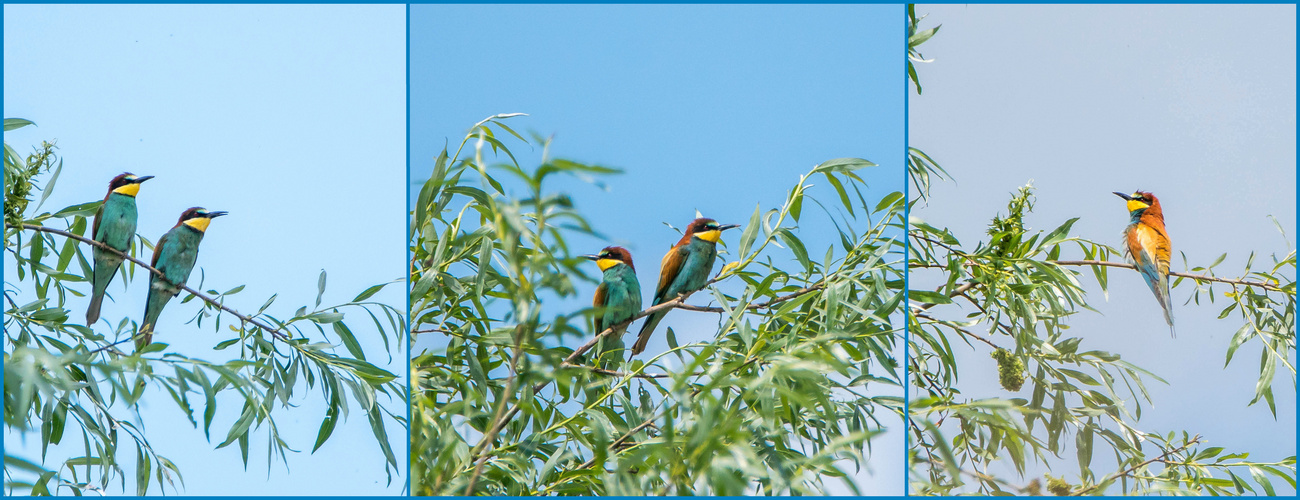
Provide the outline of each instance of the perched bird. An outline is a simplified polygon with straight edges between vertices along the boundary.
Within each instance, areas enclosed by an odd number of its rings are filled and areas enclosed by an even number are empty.
[[[1126,259],[1135,266],[1156,297],[1163,309],[1165,318],[1171,329],[1171,335],[1174,335],[1172,308],[1168,277],[1171,252],[1171,243],[1166,231],[1160,202],[1154,195],[1148,192],[1137,191],[1131,195],[1115,192],[1116,195],[1126,200],[1131,220],[1124,232],[1124,249]]]
[[[641,310],[642,302],[641,290],[630,253],[622,247],[612,246],[603,249],[598,255],[583,255],[585,259],[594,260],[603,273],[602,282],[597,286],[592,304],[596,311],[595,322],[595,332],[599,334],[609,327],[630,319]],[[604,357],[604,353],[623,350],[622,334],[625,328],[610,334],[593,350],[595,358],[599,360]]]
[[[716,221],[706,218],[696,218],[687,228],[684,235],[665,255],[661,262],[660,277],[652,305],[657,305],[673,299],[681,294],[703,288],[707,282],[717,254],[716,245],[722,231],[740,226],[733,224],[720,226]],[[648,316],[640,331],[632,350],[633,355],[641,353],[645,348],[655,328],[668,311],[660,311]]]
[[[137,351],[150,344],[155,324],[165,304],[180,292],[180,287],[185,284],[196,262],[198,247],[211,219],[228,214],[223,211],[210,212],[203,208],[193,207],[183,212],[177,224],[160,238],[156,243],[151,266],[162,272],[166,279],[152,273],[144,318],[140,326],[141,335],[136,341]]]
[[[109,184],[109,190],[95,216],[91,233],[94,240],[124,253],[128,252],[136,230],[138,213],[135,199],[141,184],[154,176],[145,176],[139,177],[129,173],[124,173],[114,177]],[[124,259],[119,255],[96,246],[93,251],[94,267],[92,278],[92,293],[90,303],[86,313],[87,327],[97,322],[107,287],[114,277]]]

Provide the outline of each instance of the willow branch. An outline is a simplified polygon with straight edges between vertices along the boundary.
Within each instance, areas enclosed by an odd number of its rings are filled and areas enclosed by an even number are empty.
[[[1219,282],[1237,285],[1261,287],[1268,290],[1280,292],[1284,290],[1275,285],[1263,282],[1235,279],[1221,278],[1208,275],[1202,275],[1174,272],[1168,272],[1170,276],[1187,278],[1199,281],[1204,281]],[[1122,268],[1136,270],[1136,266],[1131,264],[1096,260],[1058,261],[1050,261],[1049,259],[1048,263],[1065,266],[1104,266]]]
[[[1120,472],[1113,474],[1097,484],[1070,493],[1070,496],[1080,496],[1093,490],[1104,484],[1108,484],[1121,477],[1129,476],[1138,469],[1159,461],[1163,462],[1165,458],[1172,454],[1180,452],[1199,442],[1201,438],[1199,435],[1191,440],[1176,448],[1167,451],[1159,456],[1140,463]]]
[[[649,418],[614,441],[609,448],[616,451],[637,433],[652,425],[652,423],[664,414],[661,412]],[[729,372],[733,374],[757,361],[758,357],[752,357]],[[595,456],[588,460],[573,470],[577,470],[589,468],[595,464]],[[699,386],[692,390],[690,397],[693,398],[702,392],[704,386]]]
[[[777,297],[769,301],[760,303],[749,304],[744,307],[745,310],[757,310],[766,308],[770,308],[774,306],[813,292],[819,291],[824,289],[825,285],[819,283],[796,291],[789,294]],[[682,304],[675,307],[679,309],[700,312],[725,313],[729,311],[719,307],[694,306],[687,304]]]
[[[996,344],[980,335],[970,332],[963,328],[952,325],[944,324],[966,337],[978,340],[988,345],[996,350],[1001,348]],[[914,313],[914,317],[921,319],[926,319],[938,323],[943,323],[942,320],[933,317],[922,313]]]
[[[65,231],[47,227],[28,224],[23,224],[19,227],[6,223],[7,228],[23,229],[60,235],[111,252],[133,263],[166,280],[166,276],[162,272],[145,262],[100,242]],[[290,336],[278,328],[273,328],[262,322],[242,314],[218,301],[183,284],[172,284],[209,304],[233,315],[245,323],[252,324],[265,331],[269,332],[275,337],[286,342],[290,340]]]
[[[647,308],[630,318],[610,326],[576,349],[561,362],[561,366],[578,366],[573,362],[595,346],[601,339],[618,331],[620,332],[636,320],[661,311],[666,311],[677,308],[707,312],[723,312],[722,308],[702,308],[694,306],[688,306],[683,302],[697,291],[685,292],[674,299]],[[811,286],[771,300],[767,302],[746,306],[746,309],[757,309],[771,306],[823,288],[824,284],[819,282]],[[502,419],[492,426],[489,432],[495,435],[521,410],[521,403],[517,402],[510,409]],[[551,383],[550,379],[533,385],[534,395]],[[477,460],[486,456],[488,452],[481,450],[470,455]],[[721,280],[724,277],[720,276],[712,279],[705,284],[705,288]],[[649,421],[636,429],[642,429]],[[747,362],[743,366],[751,364]]]
[[[656,374],[634,373],[622,372],[585,365],[579,364],[561,363],[561,368],[574,368],[585,369],[594,373],[604,375],[623,378],[628,377],[648,379],[653,379],[668,378],[672,376],[668,374]]]
[[[511,359],[509,368],[510,373],[503,391],[501,400],[496,410],[491,432],[484,435],[481,441],[474,449],[472,454],[478,454],[492,442],[503,427],[507,418],[503,418],[508,398],[512,392],[517,379],[519,361],[523,354],[522,342],[523,332],[523,325],[516,325],[515,332],[514,354]],[[487,458],[487,454],[483,454],[477,461],[468,485],[465,491],[466,496],[472,495],[473,491]]]
[[[600,340],[616,331],[621,331],[637,319],[662,311],[666,311],[681,306],[686,299],[696,291],[689,291],[673,299],[645,309],[628,319],[610,326],[574,351],[561,362],[561,366],[566,365],[573,365],[575,360],[594,347]],[[497,420],[489,430],[489,434],[495,437],[521,409],[522,402],[516,402],[506,413],[503,418]],[[475,451],[470,454],[476,462],[485,459],[490,453],[484,448],[476,446]],[[533,393],[536,394],[550,384],[551,380],[546,380],[533,386]],[[715,278],[706,283],[706,287],[716,282],[720,278]]]

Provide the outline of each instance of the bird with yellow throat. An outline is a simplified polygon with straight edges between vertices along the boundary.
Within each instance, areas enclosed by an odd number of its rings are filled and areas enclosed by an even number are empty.
[[[136,232],[138,213],[135,199],[141,184],[154,176],[137,176],[128,172],[116,176],[110,181],[109,190],[95,216],[92,227],[91,234],[94,240],[123,253],[128,252]],[[124,259],[121,255],[96,246],[93,251],[94,264],[92,278],[92,291],[90,303],[86,315],[86,325],[90,326],[98,321],[103,299],[109,284],[115,276]]]
[[[652,305],[658,305],[676,298],[681,294],[698,290],[704,287],[712,270],[717,254],[716,245],[723,231],[740,226],[734,224],[720,225],[711,218],[697,218],[690,223],[682,237],[665,255],[661,262],[660,277]],[[632,356],[643,352],[655,328],[668,311],[659,311],[648,316],[639,333],[638,338],[632,349]]]
[[[1126,200],[1130,216],[1130,223],[1124,231],[1124,251],[1126,259],[1135,266],[1149,287],[1155,295],[1163,310],[1166,321],[1174,335],[1172,303],[1169,287],[1169,267],[1172,247],[1165,226],[1162,208],[1156,196],[1149,192],[1138,191],[1130,195],[1114,192],[1118,196]]]
[[[622,247],[612,246],[603,249],[599,254],[582,256],[595,262],[602,272],[602,280],[596,289],[593,300],[593,307],[595,311],[595,331],[597,335],[607,328],[613,327],[632,318],[641,310],[642,302],[641,290],[630,253]],[[619,353],[623,348],[622,335],[627,327],[623,327],[600,340],[592,352],[598,366],[606,367],[617,363],[619,359],[607,359],[606,353]]]
[[[140,325],[140,333],[136,339],[136,347],[138,352],[150,343],[155,326],[163,308],[169,300],[180,292],[180,287],[185,284],[196,262],[198,247],[212,219],[228,214],[223,211],[209,211],[200,207],[193,207],[183,212],[176,225],[159,239],[155,247],[151,266],[163,273],[163,277],[152,273],[144,318]]]

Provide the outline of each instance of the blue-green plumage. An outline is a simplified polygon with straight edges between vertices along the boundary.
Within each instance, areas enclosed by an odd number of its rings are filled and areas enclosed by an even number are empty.
[[[704,287],[707,283],[717,255],[716,244],[721,232],[738,226],[734,225],[719,226],[713,219],[699,218],[690,224],[682,238],[664,257],[661,264],[659,285],[656,290],[652,305],[658,305],[675,298],[684,293],[694,291]],[[633,355],[638,354],[644,350],[652,333],[668,311],[661,311],[648,316],[639,333],[637,341],[632,350]]]
[[[226,212],[210,212],[198,207],[186,210],[176,225],[159,239],[155,247],[152,266],[162,273],[164,277],[151,273],[150,287],[146,303],[145,314],[139,329],[141,333],[136,342],[137,351],[149,344],[160,313],[170,299],[178,294],[181,286],[185,284],[196,262],[199,245],[204,235],[208,219],[224,215]]]
[[[628,320],[640,312],[642,303],[641,290],[629,252],[620,247],[606,247],[599,255],[583,256],[596,261],[603,270],[602,281],[597,288],[592,302],[596,312],[595,325],[595,333],[598,334],[608,328]],[[606,365],[618,361],[618,357],[608,358],[604,354],[623,350],[622,333],[626,330],[626,326],[602,339],[593,350],[593,357],[600,360],[599,364]]]
[[[604,287],[606,299],[598,328],[604,329],[609,326],[625,321],[640,312],[642,302],[641,291],[637,277],[633,268],[627,265],[616,265],[604,271],[601,287]]]
[[[92,228],[92,236],[94,240],[124,253],[128,251],[135,233],[138,215],[135,198],[140,183],[153,177],[152,176],[138,177],[128,173],[124,173],[115,177],[110,183],[109,191],[96,215]],[[88,326],[97,322],[106,290],[124,260],[120,255],[96,246],[93,250],[94,267],[91,279],[92,283],[92,293],[86,316]]]

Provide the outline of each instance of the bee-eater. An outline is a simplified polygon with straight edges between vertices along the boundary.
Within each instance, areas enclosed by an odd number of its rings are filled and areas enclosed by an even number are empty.
[[[612,246],[603,249],[599,254],[581,256],[594,261],[603,273],[603,280],[596,288],[593,303],[596,312],[595,321],[595,331],[598,335],[608,327],[630,319],[641,310],[642,302],[641,290],[630,253],[622,247]],[[621,339],[623,331],[617,331],[606,337],[594,351],[594,357],[598,360],[604,357],[604,353],[622,350],[624,345]]]
[[[135,200],[141,184],[154,176],[145,176],[139,177],[129,173],[123,173],[110,180],[109,190],[95,216],[91,233],[94,240],[124,253],[128,251],[136,231],[138,213]],[[93,325],[98,320],[102,303],[107,287],[114,277],[124,259],[119,255],[96,246],[93,251],[94,263],[92,279],[92,296],[86,315],[86,326]]]
[[[196,262],[198,247],[209,224],[211,219],[228,214],[223,211],[214,211],[210,212],[203,208],[193,207],[183,212],[177,224],[160,238],[155,246],[152,262],[152,266],[163,273],[164,278],[152,273],[144,318],[140,326],[141,335],[136,341],[137,351],[150,344],[155,324],[165,304],[180,292],[180,287],[185,284]]]
[[[740,226],[735,224],[720,225],[714,220],[706,218],[698,218],[690,223],[681,239],[665,255],[661,262],[660,277],[652,305],[657,305],[673,299],[681,294],[703,288],[707,282],[717,254],[716,245],[723,231]],[[648,316],[640,331],[632,350],[633,355],[641,353],[645,348],[652,333],[667,311],[661,311]]]
[[[1171,329],[1171,335],[1174,335],[1172,308],[1168,276],[1171,251],[1171,243],[1166,231],[1160,202],[1154,195],[1148,192],[1137,191],[1131,195],[1115,192],[1117,196],[1127,200],[1127,208],[1130,214],[1130,223],[1124,231],[1124,245],[1125,257],[1135,266],[1158,300],[1164,312],[1165,318]]]

